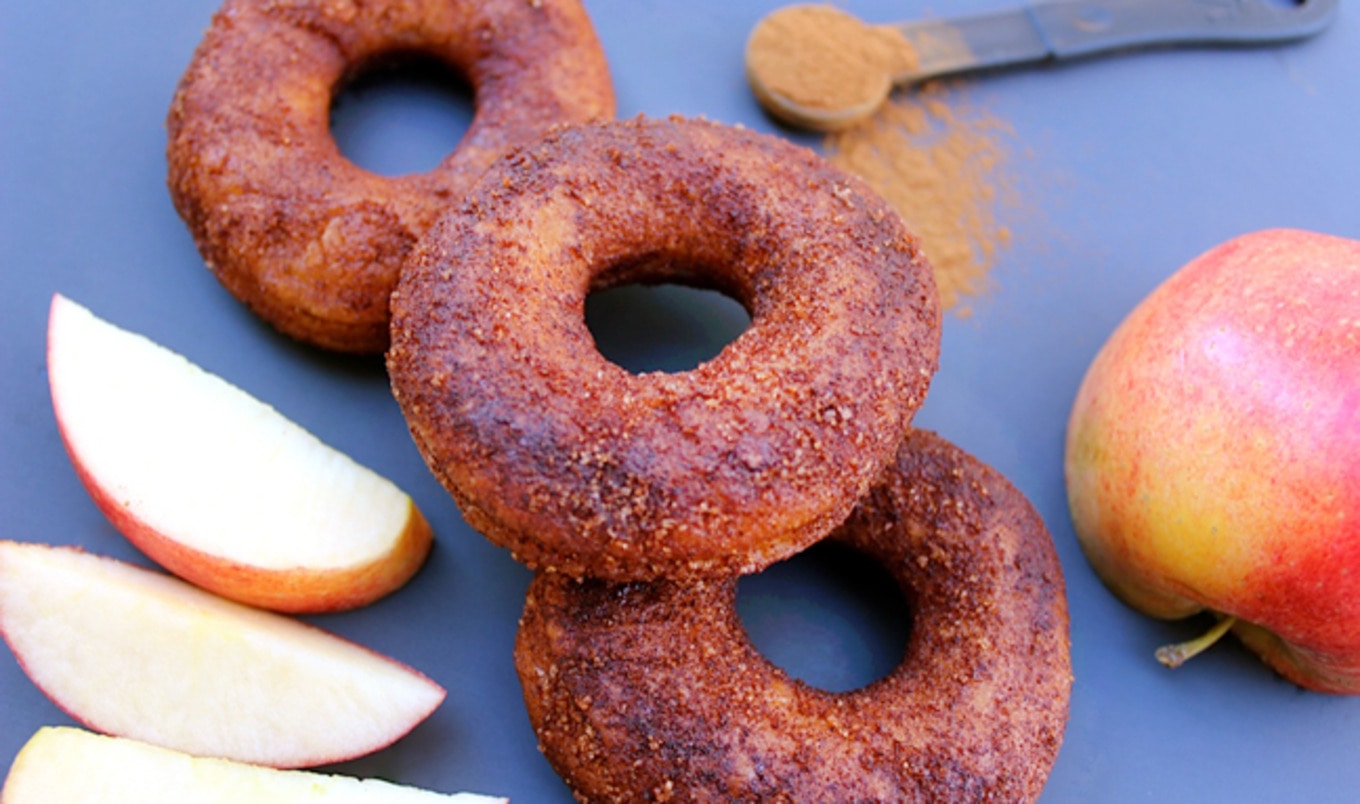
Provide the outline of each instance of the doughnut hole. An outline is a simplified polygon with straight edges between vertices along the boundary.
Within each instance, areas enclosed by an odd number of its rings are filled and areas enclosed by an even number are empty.
[[[456,149],[476,113],[474,91],[462,75],[440,59],[421,53],[396,53],[373,59],[340,83],[332,98],[329,121],[331,135],[343,156],[358,166],[385,177],[429,172]]]
[[[715,357],[749,325],[750,319],[739,303],[717,291],[674,284],[648,285],[630,284],[593,292],[586,300],[586,321],[597,347],[606,359],[633,373],[656,371],[675,373],[689,370]]]
[[[743,577],[738,584],[736,611],[753,645],[765,658],[791,676],[826,692],[839,693],[860,689],[892,673],[904,658],[912,630],[911,610],[898,584],[880,564],[851,547],[825,540],[804,551],[757,574]]]
[[[688,371],[715,357],[750,326],[751,317],[737,290],[724,288],[711,280],[722,273],[693,266],[674,267],[663,261],[641,260],[611,267],[597,276],[585,301],[585,321],[598,350],[609,361],[635,374],[655,371],[673,373]]]

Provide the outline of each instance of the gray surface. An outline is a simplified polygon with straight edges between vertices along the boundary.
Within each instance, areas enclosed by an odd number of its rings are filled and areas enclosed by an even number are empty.
[[[1360,18],[1345,7],[1335,27],[1313,41],[1279,50],[1157,51],[988,77],[969,86],[971,97],[1010,123],[1023,203],[1004,212],[1016,235],[970,318],[948,317],[940,371],[920,420],[995,465],[1029,495],[1054,532],[1070,586],[1076,683],[1067,740],[1044,797],[1045,802],[1353,801],[1360,786],[1360,701],[1303,692],[1279,680],[1231,643],[1173,674],[1154,665],[1151,649],[1203,625],[1154,623],[1124,608],[1100,588],[1074,544],[1061,484],[1061,444],[1067,408],[1086,364],[1117,321],[1153,286],[1189,258],[1232,235],[1268,226],[1295,226],[1360,238]],[[438,545],[427,567],[405,590],[371,608],[317,622],[424,670],[450,690],[447,703],[405,741],[343,769],[445,790],[468,789],[509,794],[520,802],[568,802],[567,791],[536,752],[509,654],[528,574],[469,529],[415,454],[378,362],[332,358],[279,339],[236,304],[205,271],[164,190],[163,119],[173,87],[213,10],[214,2],[68,3],[0,4],[0,377],[0,538],[84,544],[101,553],[137,559],[91,504],[72,472],[55,430],[44,370],[44,330],[49,297],[59,290],[121,325],[141,331],[236,382],[410,490],[438,530]],[[587,0],[611,62],[622,115],[684,113],[775,130],[754,105],[741,76],[741,48],[752,24],[776,3],[690,0]],[[830,665],[873,661],[807,647],[815,635],[862,608],[841,589],[803,591],[806,578],[786,572],[742,600],[758,639],[787,633],[790,618],[812,630],[789,645],[828,686],[842,683]],[[40,725],[67,722],[6,655],[0,657],[0,767]],[[869,20],[888,21],[943,7],[961,12],[1001,8],[1000,2],[866,2],[850,4]],[[871,655],[895,638],[892,623],[844,643],[867,642]],[[662,300],[656,317],[683,320],[692,301]]]

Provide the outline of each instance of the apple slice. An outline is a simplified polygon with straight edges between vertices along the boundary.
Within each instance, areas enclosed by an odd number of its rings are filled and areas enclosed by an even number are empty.
[[[17,756],[0,793],[0,802],[7,804],[192,804],[302,804],[313,801],[340,804],[375,802],[397,804],[504,804],[507,799],[469,793],[443,794],[382,781],[295,770],[281,770],[218,759],[195,757],[131,739],[102,736],[71,727],[45,727],[36,732]]]
[[[0,541],[0,631],[32,681],[74,719],[99,732],[135,738],[184,752],[280,767],[313,766],[357,757],[388,746],[430,715],[446,696],[443,688],[413,669],[290,617],[233,603],[165,574],[67,547]]]
[[[432,545],[431,529],[409,496],[385,478],[351,460],[256,398],[152,341],[103,321],[79,304],[55,294],[50,309],[47,362],[57,424],[78,474],[101,510],[132,543],[171,572],[220,595],[257,606],[295,613],[334,611],[362,606],[400,587],[419,569]]]

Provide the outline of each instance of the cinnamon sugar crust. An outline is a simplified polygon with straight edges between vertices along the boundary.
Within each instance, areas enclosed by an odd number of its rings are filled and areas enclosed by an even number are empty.
[[[404,258],[441,210],[459,200],[491,162],[515,144],[538,138],[553,124],[612,118],[616,101],[602,48],[580,0],[399,0],[374,4],[347,0],[227,0],[214,17],[179,84],[167,117],[170,194],[210,269],[230,292],[284,333],[317,346],[346,352],[379,353],[388,342],[388,300]],[[430,172],[394,177],[376,175],[350,162],[340,152],[329,131],[330,106],[336,90],[375,60],[415,53],[440,60],[465,77],[475,92],[476,114],[456,149]]]
[[[759,569],[820,539],[841,521],[891,457],[925,395],[939,358],[940,312],[930,267],[894,212],[862,184],[806,149],[772,136],[699,119],[642,119],[559,128],[545,140],[517,150],[492,167],[466,202],[437,223],[414,251],[392,300],[393,330],[388,366],[395,394],[428,465],[456,499],[470,524],[533,569],[617,580],[713,577]],[[621,283],[679,283],[719,290],[745,305],[751,326],[712,359],[688,371],[633,374],[601,356],[584,321],[584,303],[591,290]]]
[[[516,661],[530,718],[547,759],[583,802],[1030,801],[1038,798],[1059,751],[1068,716],[1071,676],[1064,581],[1050,535],[1028,501],[1001,475],[932,433],[916,431],[903,443],[893,466],[833,537],[881,562],[900,584],[914,621],[904,660],[890,675],[850,693],[828,693],[791,678],[760,655],[748,640],[735,609],[737,580],[614,584],[539,573],[530,587],[517,641]]]

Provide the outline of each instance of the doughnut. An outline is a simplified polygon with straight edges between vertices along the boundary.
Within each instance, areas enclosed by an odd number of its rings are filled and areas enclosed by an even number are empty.
[[[555,123],[610,118],[614,113],[614,94],[604,55],[589,18],[578,0],[396,0],[374,4],[341,0],[225,0],[197,48],[177,88],[168,115],[168,181],[171,197],[210,269],[232,294],[285,334],[323,348],[352,353],[381,353],[388,341],[388,298],[407,253],[443,208],[456,202],[494,159],[515,143],[536,138]],[[349,79],[381,60],[418,55],[442,61],[462,75],[474,90],[475,110],[470,126],[452,153],[431,171],[389,178],[370,172],[344,158],[329,131],[329,112],[334,95]]]
[[[539,573],[530,585],[514,653],[530,718],[544,755],[582,802],[685,801],[1019,801],[1037,798],[1055,761],[1067,723],[1071,678],[1064,581],[1051,538],[1027,500],[998,473],[931,432],[913,430],[879,483],[831,538],[881,563],[899,583],[913,620],[904,659],[889,675],[851,692],[828,693],[793,678],[761,656],[748,639],[735,608],[738,579],[614,583]]]
[[[532,569],[617,581],[709,577],[759,569],[820,539],[842,520],[888,461],[922,401],[938,362],[940,311],[930,266],[896,215],[867,187],[802,147],[777,137],[701,119],[639,118],[564,127],[496,162],[463,204],[439,220],[415,248],[392,298],[392,338],[387,360],[392,386],[420,453],[474,527]],[[584,304],[591,291],[617,285],[675,283],[722,292],[746,307],[751,324],[713,358],[687,371],[633,373],[603,358],[584,320]]]

